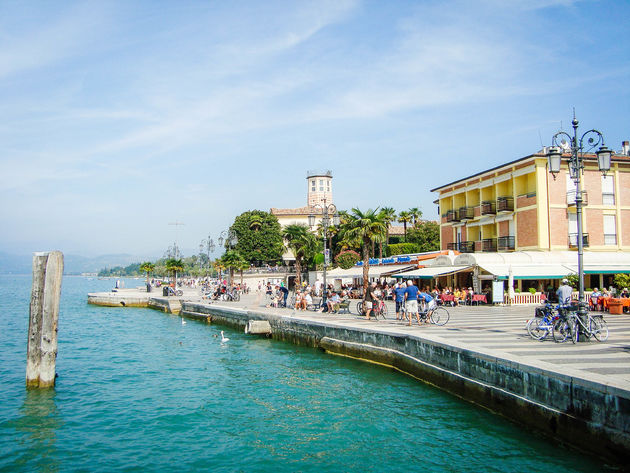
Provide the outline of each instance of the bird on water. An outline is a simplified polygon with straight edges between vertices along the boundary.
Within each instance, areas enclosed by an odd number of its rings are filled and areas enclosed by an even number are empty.
[[[223,331],[221,331],[221,342],[224,343],[230,340],[230,339],[225,337]]]
[[[187,323],[182,317],[181,320],[181,324],[184,325]]]

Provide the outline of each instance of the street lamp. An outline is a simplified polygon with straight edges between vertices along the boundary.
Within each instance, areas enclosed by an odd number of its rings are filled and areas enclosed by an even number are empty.
[[[605,146],[603,135],[598,130],[592,129],[586,132],[578,139],[578,121],[574,115],[572,122],[573,136],[563,131],[556,133],[552,139],[552,144],[547,153],[549,171],[555,179],[557,173],[559,172],[564,151],[570,152],[570,156],[567,160],[570,176],[576,187],[576,194],[575,198],[577,230],[578,264],[579,288],[578,315],[586,327],[587,308],[584,296],[583,241],[582,209],[583,205],[583,191],[581,187],[581,176],[584,170],[584,162],[583,158],[584,148],[588,148],[587,152],[602,144],[596,152],[599,170],[605,175],[610,170],[612,151]],[[562,138],[561,143],[557,141]]]
[[[208,269],[210,269],[210,253],[214,252],[215,248],[214,240],[212,239],[210,235],[209,235],[207,239],[202,239],[202,240],[200,244],[200,254],[203,253],[205,247],[207,254],[208,265]]]
[[[221,232],[218,238],[218,243],[220,247],[225,243],[226,249],[231,250],[235,247],[238,242],[238,239],[235,231],[231,228]],[[230,286],[232,282],[230,279]]]
[[[326,205],[326,200],[324,197],[323,201],[323,205],[317,204],[311,207],[311,213],[308,217],[308,222],[311,229],[315,224],[315,216],[314,211],[318,211],[322,213],[322,224],[324,232],[323,236],[324,250],[323,277],[323,284],[322,305],[326,304],[326,293],[327,289],[326,280],[326,269],[328,264],[329,256],[328,250],[326,248],[328,228],[330,224],[330,213],[333,217],[333,225],[339,225],[339,215],[336,206],[333,204]]]

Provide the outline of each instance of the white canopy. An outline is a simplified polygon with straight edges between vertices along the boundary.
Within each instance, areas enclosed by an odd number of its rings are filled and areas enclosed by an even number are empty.
[[[369,270],[369,277],[384,277],[413,268],[416,266],[404,265],[376,265],[374,266],[370,265]],[[348,269],[336,268],[327,272],[327,278],[341,279],[346,278],[359,278],[363,277],[363,266],[355,266]]]
[[[434,277],[443,276],[470,269],[472,267],[468,265],[466,266],[436,266],[417,269],[402,273],[398,273],[393,275],[394,278],[417,279],[429,279]]]

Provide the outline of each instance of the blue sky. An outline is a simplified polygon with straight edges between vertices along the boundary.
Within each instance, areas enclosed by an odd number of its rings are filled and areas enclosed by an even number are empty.
[[[1,202],[0,251],[19,253],[55,249],[86,256],[122,252],[160,255],[176,237],[189,254],[208,233],[215,238],[244,210],[305,205],[307,169],[332,169],[335,202],[340,208],[421,207],[426,218],[438,218],[430,188],[538,151],[562,125],[568,129],[574,106],[583,130],[598,128],[614,150],[630,137],[630,1],[531,0],[385,1],[336,0],[309,2],[157,2],[40,2],[0,1],[0,196]],[[169,222],[185,222],[177,231]]]

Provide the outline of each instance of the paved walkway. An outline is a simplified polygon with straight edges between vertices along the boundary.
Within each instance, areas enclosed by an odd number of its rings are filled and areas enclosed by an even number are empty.
[[[355,313],[341,315],[270,308],[264,308],[264,296],[249,294],[237,303],[215,303],[227,306],[235,306],[314,320],[331,322],[337,325],[359,328],[376,328],[396,333],[410,333],[421,337],[529,365],[537,366],[601,383],[614,385],[630,391],[630,314],[618,315],[604,314],[611,333],[607,342],[590,341],[573,345],[570,341],[560,344],[552,340],[534,341],[528,334],[525,325],[534,313],[534,306],[503,307],[499,306],[480,306],[448,307],[451,317],[447,325],[441,327],[432,325],[422,326],[415,324],[410,327],[405,323],[395,320],[394,305],[388,301],[388,320],[368,321],[356,314],[356,302],[352,302],[350,308]]]

